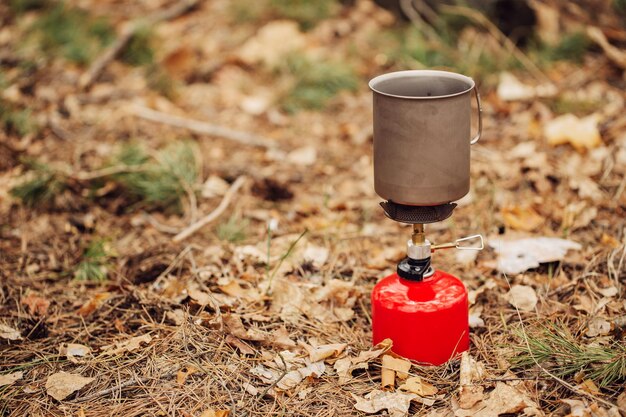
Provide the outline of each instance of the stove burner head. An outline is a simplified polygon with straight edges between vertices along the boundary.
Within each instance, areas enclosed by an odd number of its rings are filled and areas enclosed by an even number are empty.
[[[442,221],[451,216],[452,212],[457,205],[456,203],[450,203],[434,206],[413,206],[400,204],[389,201],[380,203],[387,217],[398,222],[410,224],[424,224]]]

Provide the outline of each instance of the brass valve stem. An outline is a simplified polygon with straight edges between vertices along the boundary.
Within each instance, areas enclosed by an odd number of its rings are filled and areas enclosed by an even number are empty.
[[[418,245],[424,244],[425,242],[425,235],[424,224],[413,224],[413,229],[412,240],[413,244]]]

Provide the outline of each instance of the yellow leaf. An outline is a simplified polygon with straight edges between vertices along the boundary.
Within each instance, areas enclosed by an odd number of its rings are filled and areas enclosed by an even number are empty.
[[[528,206],[524,207],[516,206],[508,206],[502,208],[501,213],[506,226],[516,230],[528,231],[532,231],[536,229],[544,223],[545,219],[541,216],[532,208]]]
[[[598,128],[598,116],[594,114],[580,119],[572,114],[565,114],[550,121],[544,125],[544,135],[550,145],[555,146],[568,143],[572,145],[577,151],[582,152],[601,146],[602,142]]]

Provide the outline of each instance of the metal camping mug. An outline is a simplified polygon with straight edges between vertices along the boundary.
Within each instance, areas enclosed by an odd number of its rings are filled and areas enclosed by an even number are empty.
[[[481,106],[480,99],[474,80],[466,76],[452,72],[429,70],[412,70],[393,72],[375,77],[368,83],[373,93],[374,149],[374,165],[375,191],[381,197],[395,203],[418,206],[430,206],[448,203],[459,199],[468,193],[470,181],[470,146],[479,140],[482,130]],[[478,133],[471,139],[471,97],[473,89],[478,107]]]

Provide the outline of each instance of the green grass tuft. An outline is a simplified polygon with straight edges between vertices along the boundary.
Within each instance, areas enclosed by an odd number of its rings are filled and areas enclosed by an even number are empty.
[[[535,360],[545,368],[559,377],[568,377],[583,372],[585,378],[591,379],[601,387],[606,387],[619,381],[623,381],[626,377],[626,346],[618,342],[605,345],[594,343],[586,344],[576,339],[565,327],[555,324],[548,324],[527,335],[528,339],[528,346],[524,343],[516,347],[517,353],[512,359],[513,364],[520,367],[529,367],[535,365]]]
[[[61,175],[50,169],[47,165],[35,162],[26,162],[30,167],[33,177],[12,188],[9,193],[15,197],[20,199],[26,206],[33,207],[42,204],[47,204],[52,202],[56,196],[64,190],[66,186],[65,180]]]
[[[355,91],[358,86],[358,79],[350,67],[344,64],[325,62],[314,62],[300,55],[292,55],[287,60],[287,69],[296,81],[292,88],[282,101],[282,106],[285,111],[293,113],[303,109],[318,110],[324,108],[329,100],[342,90]]]
[[[112,255],[111,251],[106,241],[101,239],[97,239],[92,241],[86,249],[83,255],[82,260],[75,268],[74,279],[82,281],[104,281],[107,279],[110,268],[109,262]]]
[[[300,27],[304,30],[309,30],[314,27],[317,23],[334,15],[340,7],[339,1],[335,0],[270,0],[270,6],[272,11],[277,17],[295,20],[299,23]]]
[[[153,35],[150,29],[145,27],[140,29],[133,35],[128,44],[121,53],[121,60],[132,66],[143,66],[152,64],[154,61]]]
[[[15,134],[19,136],[24,136],[38,131],[38,127],[32,116],[30,109],[19,109],[14,105],[0,99],[0,127],[9,134]]]
[[[181,199],[187,193],[186,189],[191,189],[197,180],[200,173],[195,148],[192,143],[183,141],[169,145],[152,157],[147,154],[144,149],[136,145],[125,146],[114,161],[112,165],[122,164],[139,169],[129,171],[116,174],[113,178],[134,198],[143,206],[147,208],[162,209],[170,207],[180,208]]]
[[[61,3],[45,11],[33,25],[32,32],[40,49],[45,53],[63,57],[72,62],[83,65],[89,63],[100,51],[104,47],[114,39],[114,31],[112,27],[105,19],[91,17],[85,12],[76,8],[72,8]]]
[[[32,10],[40,9],[45,7],[49,4],[49,0],[9,0],[9,7],[12,13],[19,14]]]
[[[248,219],[241,219],[241,217],[236,215],[232,215],[227,222],[221,224],[217,226],[216,233],[220,240],[227,241],[233,243],[239,243],[245,240],[247,236],[247,230],[250,223]]]

